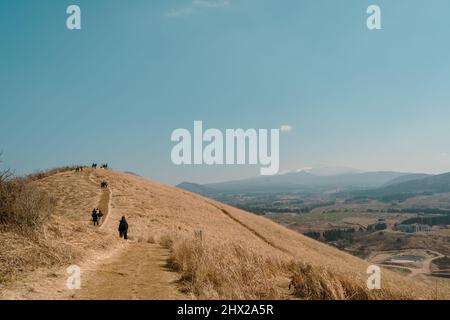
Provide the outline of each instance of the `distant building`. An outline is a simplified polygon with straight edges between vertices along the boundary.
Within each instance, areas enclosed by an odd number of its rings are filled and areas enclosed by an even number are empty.
[[[433,230],[432,229],[431,227],[427,225],[420,224],[414,223],[416,224],[401,225],[397,225],[396,229],[399,231],[407,233],[429,232]]]

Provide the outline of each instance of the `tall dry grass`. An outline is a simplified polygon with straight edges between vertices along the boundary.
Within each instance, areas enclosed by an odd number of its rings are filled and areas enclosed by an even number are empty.
[[[11,179],[11,175],[3,170],[0,174],[0,218],[0,283],[12,280],[20,273],[44,266],[49,266],[68,261],[73,258],[73,251],[65,245],[48,239],[49,234],[54,240],[58,236],[51,230],[49,220],[55,208],[55,200],[44,191],[31,184],[25,179]]]
[[[184,290],[201,299],[277,299],[281,298],[279,290],[276,290],[278,274],[280,268],[279,261],[267,258],[250,251],[242,245],[236,244],[224,244],[211,246],[197,238],[189,239],[177,238],[165,236],[160,240],[161,244],[171,250],[171,254],[168,260],[168,267],[181,274],[180,282]]]
[[[9,231],[20,232],[24,234],[29,234],[37,232],[53,211],[55,206],[55,200],[49,196],[46,192],[22,180],[14,180],[10,181],[3,181],[0,185],[0,231]]]
[[[311,265],[297,261],[293,261],[287,265],[286,269],[290,272],[291,282],[291,286],[293,290],[293,295],[301,299],[312,300],[377,300],[382,299],[395,300],[410,299],[415,298],[411,295],[398,291],[393,291],[389,289],[368,290],[366,286],[366,282],[361,278],[351,274],[344,274],[323,267]]]
[[[211,244],[196,238],[177,237],[173,236],[163,236],[160,240],[160,244],[170,249],[171,254],[168,260],[168,267],[181,274],[180,283],[184,291],[188,292],[200,299],[296,299],[319,300],[360,300],[383,299],[408,299],[413,297],[408,294],[387,289],[379,290],[368,290],[364,280],[352,274],[342,274],[330,269],[305,263],[281,256],[264,256],[237,243],[217,244]]]

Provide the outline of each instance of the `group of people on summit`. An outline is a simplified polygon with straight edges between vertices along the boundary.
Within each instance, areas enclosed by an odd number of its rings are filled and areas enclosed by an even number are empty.
[[[88,166],[77,166],[75,167],[74,168],[75,172],[78,172],[83,171],[83,168]],[[108,169],[108,165],[109,164],[105,163],[98,166],[102,169]],[[96,169],[97,169],[98,165],[97,163],[92,163],[91,168]]]
[[[108,168],[108,164],[106,162],[105,164],[101,164],[100,167],[100,168],[105,169],[106,169]],[[97,163],[92,163],[91,167],[94,169],[96,169],[98,165]]]

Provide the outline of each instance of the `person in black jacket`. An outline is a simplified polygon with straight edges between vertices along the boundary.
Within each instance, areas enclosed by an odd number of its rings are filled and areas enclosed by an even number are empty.
[[[92,219],[94,226],[98,225],[98,217],[97,210],[95,209],[93,209],[92,214]]]
[[[122,239],[122,237],[126,240],[128,239],[127,234],[128,228],[128,224],[124,216],[123,215],[120,221],[118,231],[119,231],[119,235]]]

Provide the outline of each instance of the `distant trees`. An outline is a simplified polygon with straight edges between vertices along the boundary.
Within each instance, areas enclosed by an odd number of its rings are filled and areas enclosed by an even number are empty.
[[[369,231],[374,231],[385,230],[387,227],[386,223],[382,222],[380,223],[373,224],[368,226],[367,229]]]
[[[314,239],[317,240],[319,240],[321,236],[321,233],[316,231],[307,231],[309,232],[304,233],[304,235]]]
[[[265,215],[266,213],[265,209],[263,208],[250,206],[242,205],[236,205],[236,207],[245,211],[251,212],[257,215]]]
[[[352,242],[353,238],[352,235],[355,231],[355,229],[354,228],[350,228],[348,229],[332,229],[324,231],[323,235],[326,241],[330,242],[331,241],[335,241],[343,239]]]
[[[353,243],[353,234],[357,231],[353,228],[349,228],[343,229],[335,228],[337,229],[332,229],[326,230],[322,233],[318,231],[311,231],[311,230],[303,234],[318,241],[320,239],[322,235],[325,240],[325,241],[329,242],[341,240],[345,240],[351,243]]]
[[[420,217],[412,218],[402,221],[401,224],[416,224],[414,223],[421,224],[425,224],[430,226],[437,225],[446,225],[450,224],[450,214],[446,214],[448,215],[429,217]]]
[[[450,210],[448,210],[437,208],[406,208],[402,209],[388,208],[386,212],[389,213],[407,213],[426,214],[450,214]]]

